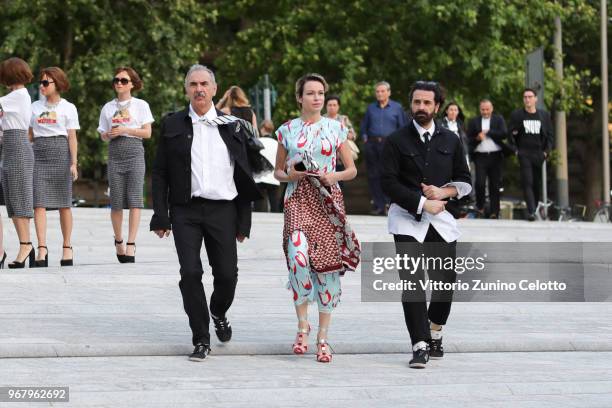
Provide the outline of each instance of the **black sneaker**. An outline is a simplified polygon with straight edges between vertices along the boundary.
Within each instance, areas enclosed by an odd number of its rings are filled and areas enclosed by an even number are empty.
[[[213,317],[213,321],[215,326],[215,331],[218,338],[221,342],[227,342],[231,340],[232,334],[232,329],[230,324],[226,317],[218,318]]]
[[[431,339],[429,342],[429,355],[430,359],[436,360],[437,359],[442,359],[444,356],[444,350],[442,344],[442,338],[438,339]]]
[[[429,351],[426,347],[422,349],[418,349],[417,351],[413,351],[413,358],[409,363],[409,367],[412,368],[416,368],[420,369],[425,368],[427,363],[429,359]]]
[[[189,356],[189,360],[191,361],[200,362],[204,361],[205,359],[209,354],[211,350],[210,346],[206,344],[202,343],[198,343],[195,347],[193,353]]]
[[[536,221],[536,217],[535,214],[529,214],[527,218],[527,220],[531,222]]]

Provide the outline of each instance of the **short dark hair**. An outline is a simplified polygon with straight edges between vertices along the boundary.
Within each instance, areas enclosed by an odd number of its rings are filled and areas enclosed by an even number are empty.
[[[49,67],[41,69],[39,78],[42,80],[43,76],[46,76],[54,81],[56,89],[58,93],[64,92],[69,90],[70,86],[69,81],[66,75],[63,70],[58,67]]]
[[[15,57],[11,57],[0,63],[0,82],[2,85],[9,86],[29,83],[33,78],[31,70],[28,64],[22,59]]]
[[[434,103],[441,105],[444,103],[444,97],[442,89],[439,83],[434,81],[425,81],[419,80],[414,83],[411,88],[410,93],[410,103],[412,103],[413,95],[416,90],[430,91],[434,93]]]
[[[535,97],[537,97],[537,93],[534,89],[529,87],[525,87],[522,94],[524,95],[525,92],[532,92]]]
[[[130,78],[130,79],[132,83],[133,87],[132,91],[138,91],[142,89],[143,87],[143,82],[140,77],[138,73],[132,68],[128,66],[122,66],[124,67],[120,67],[116,68],[114,74],[116,75],[121,72],[126,72]]]
[[[295,91],[296,99],[302,97],[304,91],[304,87],[307,82],[312,81],[318,82],[322,84],[324,88],[324,92],[328,92],[328,85],[326,81],[322,75],[315,73],[310,73],[303,76],[296,81],[295,87]],[[301,105],[298,101],[298,104],[301,109]]]
[[[342,106],[341,105],[340,97],[338,95],[332,94],[327,97],[325,101],[325,105],[327,106],[327,103],[332,100],[336,100],[338,104],[338,106]]]

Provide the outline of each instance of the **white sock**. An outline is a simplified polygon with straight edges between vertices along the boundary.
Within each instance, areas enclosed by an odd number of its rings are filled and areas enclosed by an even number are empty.
[[[422,350],[420,349],[425,349],[429,346],[428,345],[425,341],[420,341],[414,345],[413,346],[413,351]]]
[[[442,329],[438,330],[430,330],[431,336],[431,338],[435,340],[439,340],[442,339]]]

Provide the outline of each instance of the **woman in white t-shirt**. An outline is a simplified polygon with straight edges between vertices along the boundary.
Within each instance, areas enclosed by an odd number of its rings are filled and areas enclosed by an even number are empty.
[[[19,251],[15,261],[9,264],[9,268],[24,268],[29,257],[29,267],[34,266],[35,252],[30,239],[30,220],[33,216],[33,172],[34,160],[32,148],[28,138],[28,131],[31,114],[31,100],[25,85],[31,81],[33,76],[27,63],[21,59],[13,57],[3,61],[0,65],[0,83],[10,89],[10,93],[0,98],[0,116],[2,120],[3,137],[2,142],[2,185],[7,213],[13,221],[20,242]],[[1,265],[3,266],[6,254],[4,254]]]
[[[108,164],[107,171],[110,191],[111,211],[111,219],[115,237],[116,254],[120,263],[135,263],[135,254],[136,248],[135,241],[140,220],[140,209],[144,207],[143,202],[143,191],[145,172],[145,165],[144,148],[141,140],[151,138],[151,124],[154,120],[147,102],[141,99],[132,97],[131,93],[141,90],[143,84],[137,72],[132,67],[120,67],[115,70],[113,85],[117,98],[105,104],[100,115],[98,130],[103,141],[109,141]],[[129,209],[129,228],[127,246],[123,245],[122,232],[123,209]]]
[[[69,90],[69,82],[64,72],[58,66],[41,69],[39,90],[44,99],[32,103],[32,116],[30,126],[30,136],[33,142],[34,158],[34,218],[38,244],[38,255],[35,263],[37,267],[48,267],[48,250],[46,244],[46,209],[59,209],[60,221],[63,238],[63,252],[60,266],[73,266],[73,256],[71,242],[73,222],[71,210],[72,202],[72,183],[77,179],[77,144],[76,131],[80,129],[77,110],[75,106],[61,97],[60,93]]]

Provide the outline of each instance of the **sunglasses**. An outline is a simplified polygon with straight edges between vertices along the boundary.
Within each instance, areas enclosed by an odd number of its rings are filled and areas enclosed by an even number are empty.
[[[42,80],[40,81],[39,82],[39,83],[41,86],[46,88],[47,87],[52,83],[54,83],[54,81]]]
[[[127,85],[130,81],[131,83],[130,79],[125,78],[121,78],[115,77],[112,81],[113,84],[116,85],[120,83],[123,85]]]

